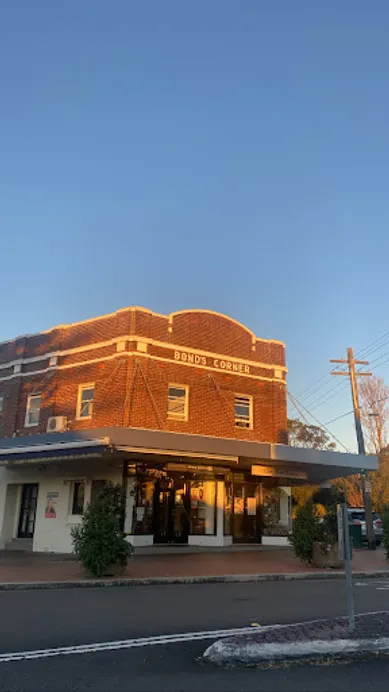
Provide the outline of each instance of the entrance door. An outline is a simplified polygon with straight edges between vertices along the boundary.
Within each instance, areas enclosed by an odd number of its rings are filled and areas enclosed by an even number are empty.
[[[32,538],[34,534],[38,493],[38,484],[24,484],[22,488],[22,496],[18,532],[18,538]]]
[[[154,532],[154,539],[155,543],[185,543],[188,541],[189,525],[189,484],[179,479],[164,478],[166,479],[157,480],[155,485],[154,506],[154,519],[155,523]]]
[[[256,485],[248,483],[239,483],[233,485],[233,538],[234,542],[240,542],[244,543],[255,542],[259,542],[260,538],[258,515],[258,501]]]

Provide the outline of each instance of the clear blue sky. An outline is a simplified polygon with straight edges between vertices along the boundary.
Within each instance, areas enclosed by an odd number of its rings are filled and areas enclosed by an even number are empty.
[[[388,306],[389,4],[384,0],[316,0],[162,0],[68,0],[64,2],[19,0],[2,4],[0,11],[0,208],[2,287],[0,339],[138,304],[163,313],[194,306],[225,312],[246,324],[261,336],[282,339],[287,343],[290,390],[297,394],[327,370],[327,358],[344,356],[347,346],[362,348],[389,328]],[[313,412],[324,422],[351,408],[347,390]],[[332,429],[348,444],[354,444],[350,417],[336,423]],[[376,374],[388,375],[388,366],[382,366]],[[308,407],[317,397],[302,399]]]

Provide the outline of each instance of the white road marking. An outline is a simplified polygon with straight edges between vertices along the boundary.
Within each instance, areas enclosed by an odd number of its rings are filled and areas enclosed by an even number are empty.
[[[356,582],[355,585],[357,587],[372,587],[377,590],[389,590],[389,580],[385,579],[387,580],[376,580],[369,582]]]
[[[173,644],[181,642],[212,639],[218,639],[232,636],[238,634],[253,633],[253,627],[247,627],[222,630],[208,631],[156,636],[90,644],[19,652],[0,654],[0,663],[14,662],[15,661],[36,659],[66,655],[95,653],[105,651],[135,648],[139,647],[161,645]]]
[[[7,653],[0,654],[0,663],[15,662],[23,660],[29,660],[68,655],[97,653],[99,652],[135,648],[149,646],[173,644],[183,642],[199,641],[204,640],[213,639],[217,640],[241,634],[253,634],[256,628],[252,625],[247,627],[219,630],[182,633],[167,635],[159,635],[147,637],[80,645]],[[321,619],[315,619],[310,621],[291,623],[260,626],[261,630],[280,629],[292,625],[310,624],[321,621]],[[365,615],[379,615],[382,611],[371,611],[362,614]]]

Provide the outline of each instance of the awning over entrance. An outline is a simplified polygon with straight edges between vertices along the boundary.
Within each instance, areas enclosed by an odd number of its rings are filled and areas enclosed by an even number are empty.
[[[151,460],[158,458],[162,461],[180,460],[184,463],[194,459],[198,463],[221,464],[248,470],[255,475],[266,475],[281,478],[291,482],[319,484],[332,479],[366,471],[376,470],[378,466],[378,457],[293,447],[283,445],[248,441],[133,428],[110,427],[13,438],[0,440],[0,466],[14,467],[20,465],[79,458],[118,457]]]
[[[31,443],[31,438],[28,437],[30,445],[15,445],[12,447],[0,445],[0,466],[15,466],[34,463],[36,464],[49,461],[59,461],[86,458],[100,458],[105,451],[109,448],[109,438],[74,441],[51,440],[47,443],[42,442],[41,437],[44,437],[39,435],[39,443]],[[18,442],[27,438],[18,438]],[[8,442],[5,439],[2,443]],[[14,443],[17,441],[13,438]]]

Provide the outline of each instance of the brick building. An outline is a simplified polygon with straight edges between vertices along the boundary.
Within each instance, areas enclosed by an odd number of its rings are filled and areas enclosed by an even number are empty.
[[[290,483],[308,479],[311,460],[286,447],[287,435],[285,346],[281,342],[257,337],[247,328],[224,315],[202,310],[187,310],[165,316],[140,308],[127,308],[108,315],[19,338],[0,345],[0,547],[31,547],[35,550],[71,551],[70,528],[81,520],[82,510],[105,481],[124,483],[127,495],[126,529],[130,540],[137,545],[174,541],[205,545],[223,545],[235,541],[285,542],[290,525]],[[323,458],[316,459],[316,468],[323,466]]]

